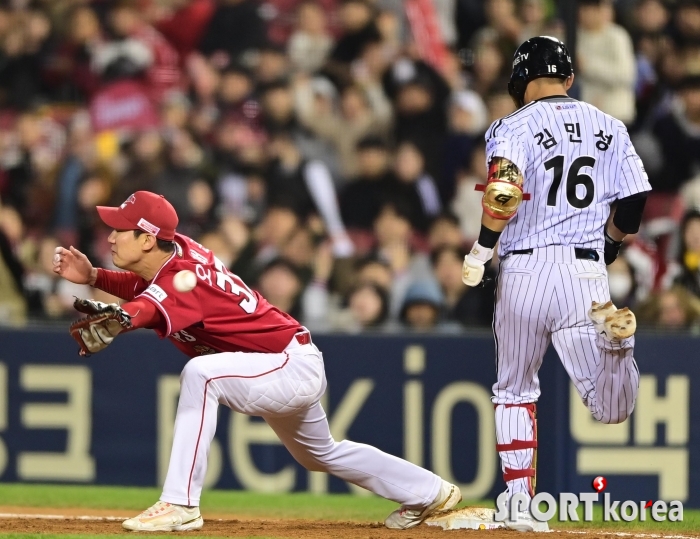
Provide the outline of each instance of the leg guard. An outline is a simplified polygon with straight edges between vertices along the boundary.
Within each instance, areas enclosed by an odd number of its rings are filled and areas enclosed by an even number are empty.
[[[501,458],[504,480],[508,486],[509,496],[517,492],[522,492],[530,496],[534,496],[536,483],[536,452],[537,446],[536,403],[527,403],[523,404],[495,405],[497,444],[496,448]]]

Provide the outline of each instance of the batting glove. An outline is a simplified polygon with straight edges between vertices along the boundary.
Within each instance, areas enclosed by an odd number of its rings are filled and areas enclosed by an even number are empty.
[[[623,242],[614,240],[608,233],[606,229],[604,235],[605,239],[604,252],[604,260],[606,265],[610,265],[615,261],[618,256]]]
[[[474,287],[480,284],[483,278],[486,263],[492,259],[495,250],[481,246],[477,241],[470,252],[465,258],[463,265],[463,270],[462,279],[465,285]]]

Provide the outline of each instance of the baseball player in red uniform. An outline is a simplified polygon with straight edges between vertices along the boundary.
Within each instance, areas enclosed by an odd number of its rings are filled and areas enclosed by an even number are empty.
[[[124,528],[137,531],[181,531],[203,527],[199,504],[210,445],[216,429],[218,404],[222,404],[237,412],[263,417],[297,461],[310,470],[327,472],[402,505],[384,521],[388,528],[403,529],[414,527],[431,515],[451,509],[462,499],[458,488],[429,471],[365,444],[333,440],[325,413],[319,401],[326,388],[323,358],[307,330],[290,316],[274,307],[231,272],[209,250],[175,230],[179,220],[172,205],[160,195],[139,190],[118,207],[96,207],[101,218],[113,230],[109,237],[114,265],[126,271],[111,271],[93,267],[86,256],[73,247],[56,249],[53,271],[71,282],[91,285],[127,301],[120,306],[88,300],[76,300],[76,309],[89,315],[71,326],[71,333],[80,345],[83,356],[106,348],[119,333],[139,328],[151,328],[192,358],[183,369],[170,464],[160,500],[145,511],[123,523]],[[195,273],[197,285],[189,292],[177,292],[173,283],[174,276],[185,269]]]

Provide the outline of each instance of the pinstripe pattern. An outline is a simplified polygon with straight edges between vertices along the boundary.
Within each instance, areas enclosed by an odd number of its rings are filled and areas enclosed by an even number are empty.
[[[531,200],[523,203],[508,224],[500,239],[498,252],[502,256],[509,251],[552,245],[570,245],[601,250],[604,244],[603,227],[610,213],[610,204],[620,198],[651,189],[644,168],[631,143],[624,124],[590,105],[567,97],[533,102],[507,117],[496,121],[487,132],[487,163],[495,156],[505,157],[518,165],[524,176],[524,190],[531,194]],[[580,156],[588,156],[596,160],[593,167],[583,167],[577,172],[591,176],[594,186],[593,201],[585,208],[574,207],[567,200],[567,176],[572,163]],[[554,180],[552,171],[545,170],[545,163],[558,156],[564,156],[563,175],[554,206],[548,206],[548,196]],[[580,184],[576,189],[577,198],[583,198],[586,192]],[[575,133],[567,132],[567,125],[578,126]]]
[[[501,236],[498,250],[502,257],[497,284],[493,329],[496,341],[497,381],[493,386],[498,444],[516,444],[499,452],[504,470],[526,470],[533,467],[534,450],[517,444],[533,440],[536,430],[526,408],[505,405],[535,403],[541,395],[538,373],[544,354],[552,343],[582,400],[597,420],[606,423],[618,423],[625,420],[633,410],[640,377],[633,356],[634,338],[612,343],[597,334],[587,314],[592,301],[605,302],[609,300],[606,266],[603,262],[604,228],[614,200],[650,189],[646,173],[622,123],[587,104],[563,96],[529,104],[512,115],[495,122],[487,133],[487,164],[495,156],[507,158],[517,165],[524,174],[524,191],[531,194],[531,200],[523,202]],[[509,495],[519,492],[529,494],[529,477],[507,481]],[[592,249],[598,252],[600,261],[576,259],[574,247]],[[522,249],[533,249],[533,254],[508,254]]]

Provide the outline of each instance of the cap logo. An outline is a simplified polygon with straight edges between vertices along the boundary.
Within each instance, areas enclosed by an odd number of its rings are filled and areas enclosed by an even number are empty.
[[[160,228],[154,225],[146,220],[142,218],[138,221],[137,226],[146,232],[147,232],[156,236],[160,232]]]
[[[121,209],[125,209],[127,203],[130,203],[135,204],[136,198],[135,199],[135,194],[133,194],[125,200],[120,206]]]

